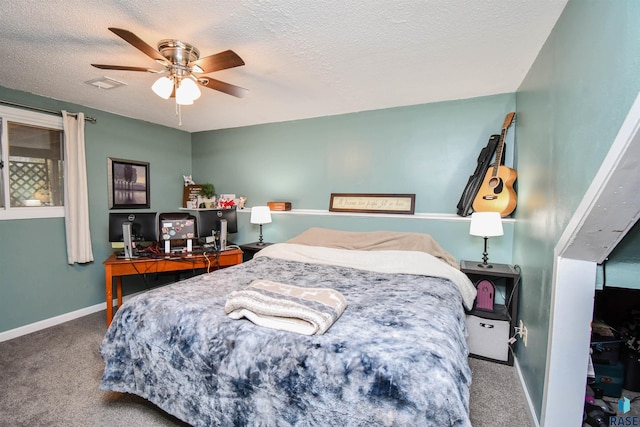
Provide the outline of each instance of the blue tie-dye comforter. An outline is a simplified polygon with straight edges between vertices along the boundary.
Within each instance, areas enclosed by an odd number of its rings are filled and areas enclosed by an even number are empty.
[[[202,275],[131,298],[117,312],[100,348],[106,366],[101,383],[101,389],[132,393],[147,399],[166,411],[195,426],[469,426],[468,405],[471,374],[467,361],[464,314],[460,292],[450,280],[419,275],[379,273],[351,268],[262,257],[237,266]],[[308,336],[265,328],[244,320],[232,320],[224,315],[227,294],[246,286],[255,279],[267,279],[299,286],[335,288],[347,298],[348,307],[336,323],[323,335]]]

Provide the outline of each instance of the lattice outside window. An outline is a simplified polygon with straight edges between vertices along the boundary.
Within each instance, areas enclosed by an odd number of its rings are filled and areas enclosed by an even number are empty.
[[[12,179],[10,185],[10,200],[11,206],[24,206],[24,200],[38,200],[41,206],[45,206],[49,205],[56,206],[62,205],[59,192],[51,191],[49,184],[56,178],[50,176],[51,165],[52,161],[44,159],[38,159],[41,161],[10,161],[10,168],[9,172]],[[52,188],[59,188],[59,185],[54,184]]]

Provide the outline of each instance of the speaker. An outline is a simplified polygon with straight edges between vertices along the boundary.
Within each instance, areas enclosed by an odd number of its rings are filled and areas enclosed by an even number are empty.
[[[224,251],[226,250],[227,242],[227,220],[225,219],[221,219],[220,222],[220,251]]]
[[[132,222],[123,222],[122,225],[123,236],[124,248],[124,258],[129,259],[133,258],[133,254],[132,231]]]

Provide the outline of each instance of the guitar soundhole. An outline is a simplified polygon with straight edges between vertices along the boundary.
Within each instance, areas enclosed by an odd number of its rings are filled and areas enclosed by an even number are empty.
[[[500,179],[498,179],[499,183],[498,184],[494,189],[494,194],[499,194],[502,192],[504,184],[502,180]]]
[[[498,194],[502,192],[503,186],[503,180],[498,177],[492,177],[488,182],[489,187],[494,189],[494,194]]]

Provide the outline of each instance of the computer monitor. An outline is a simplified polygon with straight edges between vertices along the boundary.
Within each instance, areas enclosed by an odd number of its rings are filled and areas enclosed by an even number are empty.
[[[122,223],[131,223],[131,240],[134,242],[154,242],[158,240],[157,212],[109,212],[109,242],[124,242],[123,230]]]
[[[160,213],[158,216],[158,220],[159,240],[163,241],[170,240],[182,240],[193,239],[198,236],[197,230],[198,230],[196,217],[188,213],[177,212],[173,213]]]
[[[160,213],[158,216],[159,240],[164,242],[164,252],[168,254],[173,251],[181,252],[185,251],[189,253],[192,252],[193,244],[193,239],[197,238],[197,221],[195,216],[185,212],[175,212],[171,213]]]
[[[198,221],[199,237],[203,239],[209,236],[212,236],[214,232],[220,232],[220,220],[224,218],[227,222],[227,233],[237,233],[238,229],[237,224],[237,214],[236,207],[227,209],[207,210],[201,210],[197,212],[198,216]]]

